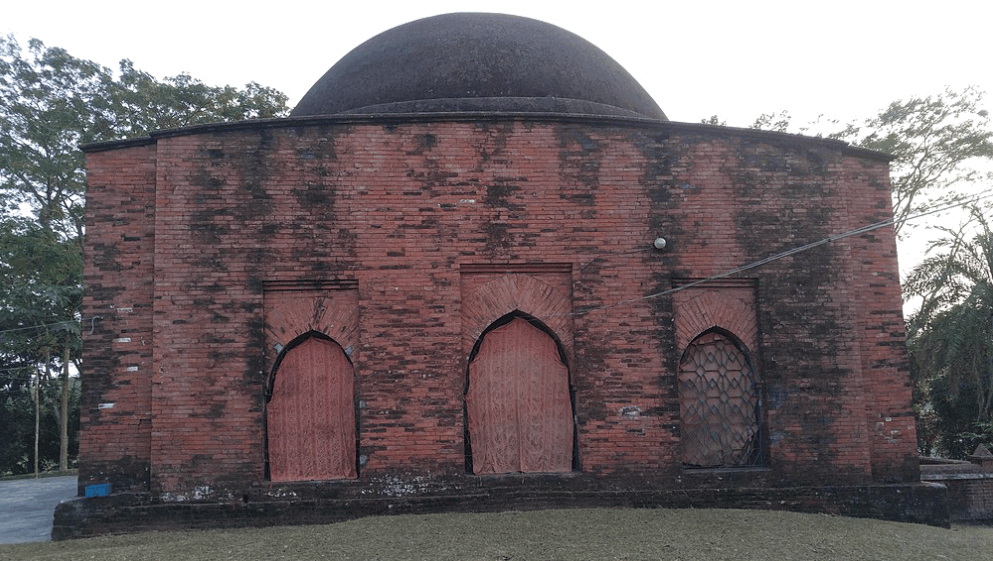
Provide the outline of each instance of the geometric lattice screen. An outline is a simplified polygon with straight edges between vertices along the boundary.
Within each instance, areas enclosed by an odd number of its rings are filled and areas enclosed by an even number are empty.
[[[731,338],[713,330],[702,335],[689,344],[681,360],[679,378],[681,433],[684,467],[739,467],[760,465],[762,461],[760,439],[760,392],[754,372],[745,355]]]

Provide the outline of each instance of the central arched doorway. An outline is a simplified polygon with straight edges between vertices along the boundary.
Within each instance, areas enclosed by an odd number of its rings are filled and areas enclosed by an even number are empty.
[[[538,327],[534,321],[517,314],[513,314],[497,322],[481,336],[468,366],[468,382],[465,397],[468,434],[469,468],[478,475],[525,472],[542,473],[571,471],[574,463],[574,419],[568,369],[563,361],[560,346],[550,333]]]
[[[266,424],[269,479],[274,482],[346,479],[357,477],[356,458],[356,429],[353,367],[341,346],[329,338],[312,333],[300,338],[286,349],[276,368],[266,408]]]

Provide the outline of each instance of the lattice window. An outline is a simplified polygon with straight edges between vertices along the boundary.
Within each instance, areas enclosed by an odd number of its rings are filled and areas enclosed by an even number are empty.
[[[718,331],[708,331],[689,344],[682,357],[679,376],[680,406],[682,425],[683,464],[687,467],[739,467],[762,465],[760,410],[761,402],[759,384],[746,352],[737,340]]]

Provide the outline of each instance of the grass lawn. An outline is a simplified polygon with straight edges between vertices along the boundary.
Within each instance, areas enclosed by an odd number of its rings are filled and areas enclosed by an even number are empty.
[[[129,561],[175,559],[265,561],[283,559],[402,560],[711,560],[887,560],[900,561],[919,560],[990,561],[993,557],[993,526],[958,526],[950,530],[920,525],[817,515],[746,510],[578,509],[484,514],[452,514],[375,517],[322,526],[150,533],[49,543],[0,545],[0,559],[69,561],[74,560]]]

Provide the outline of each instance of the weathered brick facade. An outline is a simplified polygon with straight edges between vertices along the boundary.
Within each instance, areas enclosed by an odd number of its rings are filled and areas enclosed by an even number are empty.
[[[833,141],[784,134],[669,122],[651,97],[609,56],[575,35],[535,20],[490,14],[452,14],[411,22],[367,41],[332,67],[286,119],[203,126],[86,147],[88,172],[80,493],[109,483],[113,496],[65,502],[56,512],[56,538],[126,529],[322,522],[375,513],[606,505],[786,508],[948,524],[945,491],[920,484],[893,229],[887,226],[851,236],[841,235],[891,219],[888,157]]]
[[[485,479],[467,470],[465,396],[469,358],[487,328],[513,312],[532,319],[555,338],[569,372],[575,418],[575,470],[548,484],[580,489],[645,486],[661,490],[865,485],[919,480],[893,229],[886,227],[821,245],[708,283],[694,282],[891,217],[887,158],[836,142],[790,135],[620,117],[495,114],[303,118],[166,131],[140,141],[89,146],[86,283],[80,487],[109,482],[115,492],[147,493],[154,500],[275,497],[305,492],[306,485],[273,485],[267,480],[265,403],[280,352],[306,333],[325,335],[343,348],[355,369],[358,478],[326,484],[382,497],[471,488]],[[760,462],[741,469],[687,469],[681,462],[679,362],[690,340],[713,327],[736,336],[754,366],[761,398]],[[668,240],[664,251],[651,247],[657,236]]]

